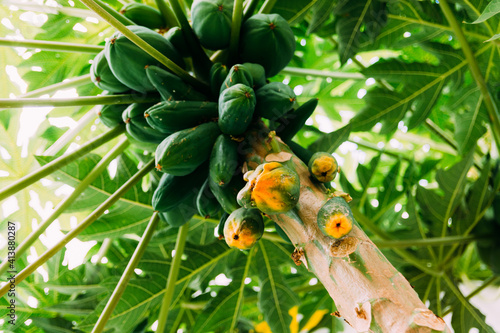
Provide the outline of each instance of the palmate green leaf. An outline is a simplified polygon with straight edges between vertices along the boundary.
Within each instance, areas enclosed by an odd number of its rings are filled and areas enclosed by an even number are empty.
[[[333,132],[326,134],[324,134],[312,144],[308,146],[308,149],[314,152],[322,151],[332,153],[344,142],[348,139],[350,132],[350,125],[347,125]]]
[[[311,21],[310,21],[307,33],[311,34],[317,31],[325,21],[329,18],[337,4],[338,1],[324,0],[320,0],[314,7]]]
[[[119,332],[126,332],[146,318],[149,312],[158,307],[164,293],[172,258],[166,258],[154,253],[146,252],[137,267],[145,272],[147,276],[132,279],[129,283],[114,312],[108,322],[109,327],[113,327]],[[220,242],[203,247],[187,244],[184,253],[186,259],[182,261],[172,303],[173,308],[177,304],[188,285],[192,285],[194,288],[202,283],[208,284],[207,279],[213,277],[213,272],[218,263],[233,251]],[[100,303],[93,313],[86,318],[78,327],[78,328],[89,332],[96,322],[106,303],[107,298]],[[117,278],[112,278],[102,283],[111,293],[117,282]],[[129,259],[123,262],[123,269]]]
[[[437,237],[442,236],[439,230],[446,226],[453,213],[465,194],[465,187],[467,183],[467,174],[473,162],[473,149],[461,161],[445,170],[441,169],[436,172],[436,181],[438,182],[442,195],[434,191],[418,186],[416,198],[421,208],[422,214],[436,226],[432,229]]]
[[[213,331],[230,331],[237,327],[238,321],[241,311],[244,294],[243,290],[245,286],[245,280],[248,276],[251,261],[253,256],[253,251],[246,255],[240,252],[235,262],[235,266],[231,268],[231,275],[232,281],[228,286],[224,287],[218,292],[217,296],[210,301],[198,317],[192,331],[202,333]]]
[[[143,192],[141,184],[137,184],[103,215],[78,236],[83,240],[101,240],[111,237],[120,237],[128,233],[138,233],[144,229],[153,211],[151,204],[152,191]],[[78,211],[83,210],[87,211],[97,206],[107,199],[112,194],[136,172],[137,166],[125,153],[117,157],[117,170],[113,179],[107,171],[101,174],[75,201],[70,207],[68,211]],[[89,154],[62,168],[53,174],[55,178],[71,185],[76,186],[100,160],[100,156],[93,154]],[[38,156],[38,161],[43,165],[51,161],[54,157]]]
[[[300,22],[305,16],[320,0],[277,0],[273,7],[272,12],[280,15],[288,21],[290,25],[294,25]]]
[[[273,333],[280,333],[289,332],[289,328],[292,318],[288,312],[293,306],[298,305],[298,301],[297,297],[293,292],[286,284],[279,269],[279,265],[283,263],[275,254],[279,251],[274,243],[262,239],[257,245],[258,249],[255,260],[260,263],[259,277],[260,283],[260,287],[258,303],[259,309],[264,316],[265,320],[269,325]]]
[[[358,52],[362,39],[369,40],[374,40],[386,22],[385,3],[377,0],[370,0],[350,1],[344,0],[339,3],[335,9],[336,21],[336,29],[338,37],[338,49],[340,61],[343,65]]]
[[[488,3],[488,4],[484,10],[481,14],[472,24],[477,24],[485,21],[491,17],[499,13],[500,11],[500,0],[492,0],[492,1]]]

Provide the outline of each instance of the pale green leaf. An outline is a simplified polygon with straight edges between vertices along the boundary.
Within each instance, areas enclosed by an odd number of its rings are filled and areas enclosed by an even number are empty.
[[[315,152],[322,151],[332,153],[344,142],[348,139],[350,132],[351,127],[349,124],[341,128],[336,131],[326,134],[324,134],[307,148]]]
[[[499,13],[500,11],[500,0],[491,0],[481,14],[472,24],[476,24],[481,23],[485,21],[491,17]]]

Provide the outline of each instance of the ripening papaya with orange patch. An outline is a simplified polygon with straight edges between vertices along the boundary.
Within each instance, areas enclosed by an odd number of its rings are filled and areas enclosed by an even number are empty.
[[[262,237],[264,230],[264,224],[262,216],[258,209],[252,208],[248,209],[242,207],[231,213],[225,222],[223,232],[226,243],[231,247],[243,250],[249,249]]]
[[[344,198],[340,197],[333,197],[326,202],[320,209],[317,216],[317,224],[320,229],[325,235],[335,239],[339,239],[350,233],[353,227],[354,222],[354,218],[348,205]]]
[[[245,207],[255,207],[267,214],[277,214],[286,212],[292,209],[297,204],[300,193],[300,182],[299,177],[295,171],[277,162],[271,162],[260,165],[255,171],[247,173],[244,178],[249,182],[238,194],[238,202]]]

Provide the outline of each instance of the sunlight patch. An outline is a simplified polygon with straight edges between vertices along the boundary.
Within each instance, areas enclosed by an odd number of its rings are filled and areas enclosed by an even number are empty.
[[[5,200],[2,204],[2,208],[3,216],[5,216],[5,217],[9,216],[13,213],[19,210],[19,207],[17,199],[15,196],[11,196],[11,197]]]
[[[63,263],[64,264],[65,262],[70,270],[82,264],[83,263],[88,252],[91,248],[97,244],[97,241],[93,241],[83,242],[75,238],[66,245],[66,250],[65,257]]]
[[[74,31],[78,31],[84,33],[88,31],[86,27],[79,23],[78,23],[74,25],[73,28]]]

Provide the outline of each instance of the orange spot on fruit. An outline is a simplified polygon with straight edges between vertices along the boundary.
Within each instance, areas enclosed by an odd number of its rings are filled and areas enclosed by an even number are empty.
[[[342,237],[346,235],[351,231],[352,227],[352,223],[348,217],[341,213],[334,213],[328,220],[325,225],[324,229],[327,234],[337,239]]]

